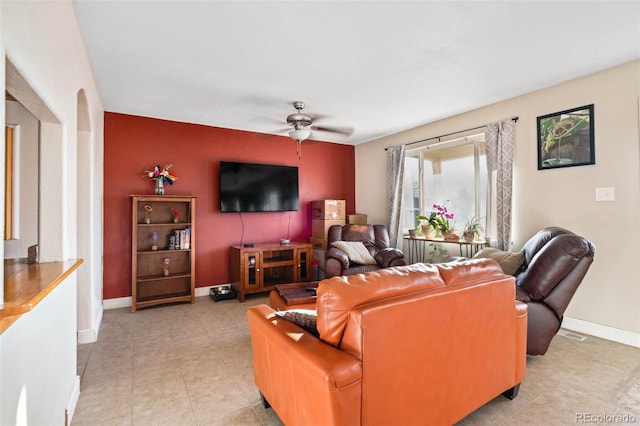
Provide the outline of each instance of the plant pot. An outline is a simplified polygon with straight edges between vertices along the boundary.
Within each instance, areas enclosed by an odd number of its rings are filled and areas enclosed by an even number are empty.
[[[414,229],[409,229],[409,237],[411,238],[415,238],[416,236],[416,230]]]
[[[475,232],[471,231],[467,231],[463,232],[463,237],[465,241],[465,242],[469,243],[474,241],[475,237]]]
[[[449,230],[447,231],[443,231],[442,234],[443,239],[447,241],[457,241],[459,240],[459,236],[453,230]]]
[[[435,236],[435,229],[429,224],[422,224],[421,226],[421,230],[423,235],[425,239],[433,239]]]

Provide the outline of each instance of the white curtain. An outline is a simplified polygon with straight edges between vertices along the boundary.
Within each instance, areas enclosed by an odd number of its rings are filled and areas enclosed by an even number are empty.
[[[487,224],[487,236],[489,240],[490,246],[502,250],[508,251],[510,246],[512,214],[513,161],[513,131],[514,121],[510,119],[501,122],[488,124],[485,132],[488,179]]]
[[[402,225],[402,201],[404,177],[404,168],[405,146],[401,145],[387,148],[387,200],[389,223],[388,227],[390,240],[390,244],[395,247],[401,249],[403,244]]]

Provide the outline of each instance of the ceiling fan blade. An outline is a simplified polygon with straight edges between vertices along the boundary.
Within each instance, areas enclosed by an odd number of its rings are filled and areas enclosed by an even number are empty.
[[[334,127],[322,126],[312,125],[311,128],[312,130],[323,131],[327,132],[343,134],[343,135],[350,136],[353,132],[354,129],[351,127]]]
[[[320,114],[304,112],[310,117],[311,117],[312,121],[317,121],[323,119],[331,117],[329,116],[324,114]]]
[[[288,128],[283,128],[271,131],[270,132],[270,133],[275,134],[283,134],[287,133],[293,129],[290,127],[286,127]]]

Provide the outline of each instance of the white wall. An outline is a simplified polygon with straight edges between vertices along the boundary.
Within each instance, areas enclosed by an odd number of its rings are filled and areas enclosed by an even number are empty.
[[[2,363],[0,371],[0,425],[64,425],[65,410],[79,390],[79,383],[76,373],[77,363],[75,303],[75,280],[66,280],[52,291],[48,296],[31,311],[19,319],[0,336],[0,358]]]
[[[15,424],[17,420],[25,420],[27,424],[63,424],[65,408],[73,409],[73,399],[77,398],[76,347],[76,286],[89,286],[92,290],[82,294],[90,299],[77,302],[93,311],[86,315],[90,321],[99,321],[100,315],[94,312],[102,306],[101,282],[102,200],[103,111],[70,0],[60,0],[53,2],[32,2],[22,1],[0,2],[0,51],[12,66],[1,68],[2,83],[20,93],[12,93],[41,123],[41,177],[40,220],[40,261],[65,260],[79,256],[78,238],[87,239],[86,251],[89,255],[77,273],[68,278],[36,308],[22,317],[0,336],[1,371],[0,376],[0,400],[1,424]],[[87,131],[85,120],[90,123],[88,133],[78,136],[79,94],[81,89],[86,97],[82,130]],[[19,396],[27,388],[27,419],[15,417],[22,412]],[[79,189],[78,176],[86,176],[87,163],[92,171],[91,182]],[[84,326],[97,332],[99,322]],[[0,176],[4,173],[4,162],[0,160]],[[89,144],[78,151],[78,143]],[[4,104],[0,115],[4,122]],[[90,273],[84,274],[84,268],[89,268]]]
[[[14,127],[14,186],[15,190],[14,205],[14,239],[4,241],[4,259],[27,258],[27,248],[38,243],[38,134],[39,130],[38,120],[16,101],[6,101],[6,125]]]
[[[386,169],[384,148],[454,132],[517,116],[519,120],[515,127],[513,250],[517,250],[540,228],[553,225],[565,227],[590,239],[596,246],[595,260],[565,314],[580,323],[587,323],[610,334],[623,334],[623,342],[640,346],[640,220],[640,161],[639,136],[640,60],[504,101],[371,142],[356,146],[356,203],[358,211],[368,214],[372,222],[386,223],[386,193],[379,188],[386,188],[386,175],[379,172]],[[537,171],[536,119],[539,116],[593,103],[595,110],[595,165]],[[595,187],[615,187],[615,202],[595,202],[594,197]]]

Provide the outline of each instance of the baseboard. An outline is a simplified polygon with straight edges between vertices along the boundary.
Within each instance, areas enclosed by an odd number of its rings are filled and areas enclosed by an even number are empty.
[[[107,299],[103,299],[103,306],[105,310],[124,308],[132,306],[132,297],[128,296],[130,297],[126,297]]]
[[[208,296],[211,288],[216,286],[208,286],[204,287],[199,287],[195,288],[195,297],[197,297]]]
[[[121,297],[123,298],[104,299],[103,304],[105,310],[123,308],[127,307],[131,307],[132,303],[132,297]],[[206,286],[204,287],[196,287],[194,292],[196,297],[208,296],[211,288],[216,286]],[[223,283],[218,285],[224,285]]]
[[[94,320],[92,329],[79,330],[77,336],[77,340],[79,344],[93,343],[97,341],[100,327],[103,316],[104,308],[101,304]]]
[[[88,329],[84,330],[79,330],[77,334],[77,340],[78,344],[84,344],[93,343],[97,341],[97,330],[95,329]]]
[[[76,375],[74,382],[71,394],[65,408],[65,425],[71,425],[73,416],[79,399],[80,391],[80,377]]]
[[[601,338],[623,344],[640,348],[640,333],[636,333],[611,327],[565,316],[563,320],[562,327],[563,328]]]

